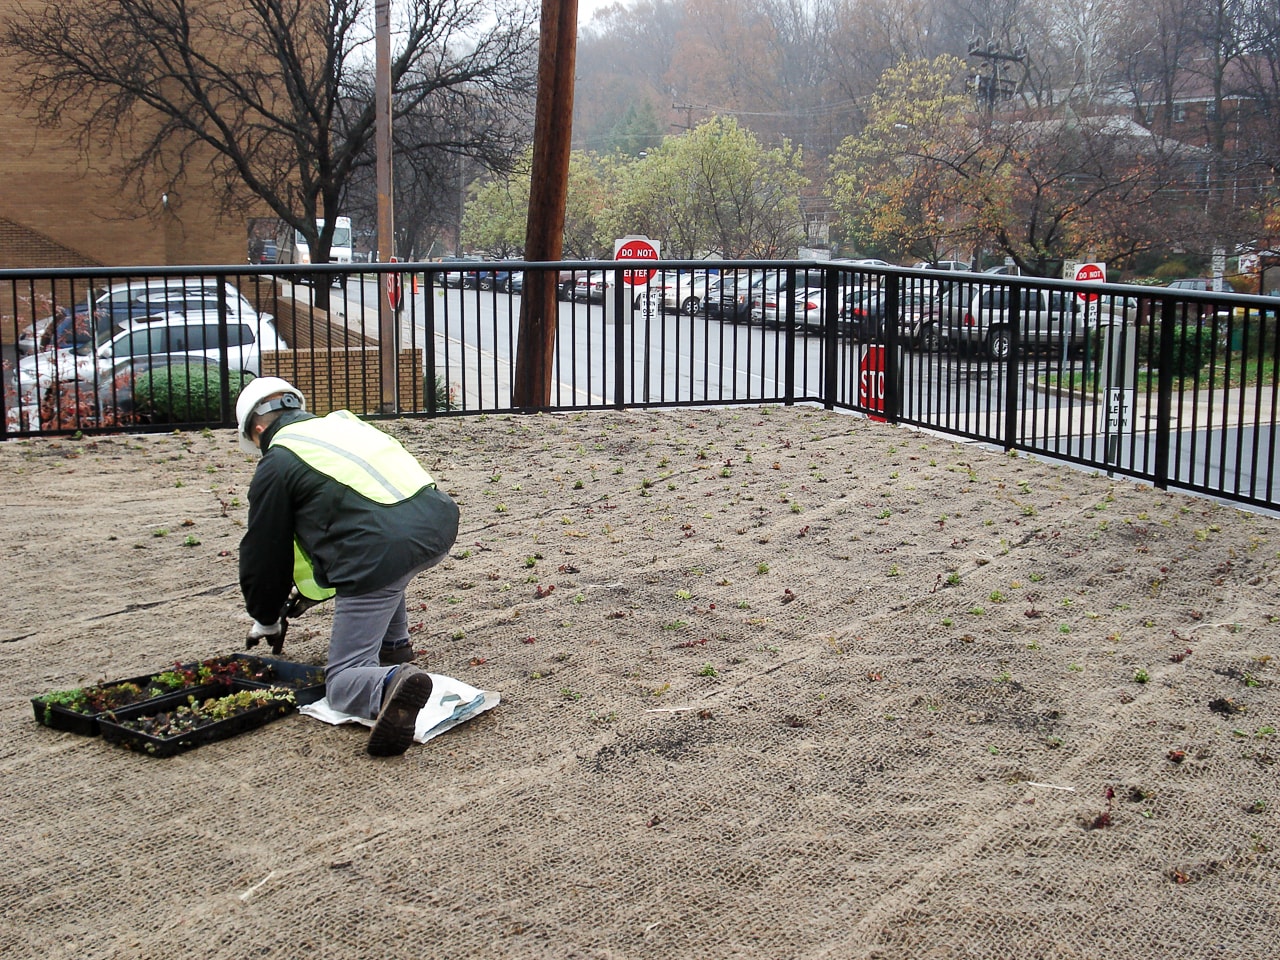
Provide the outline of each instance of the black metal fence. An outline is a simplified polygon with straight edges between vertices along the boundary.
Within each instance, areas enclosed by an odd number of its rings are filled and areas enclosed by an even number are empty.
[[[276,374],[300,386],[317,412],[344,407],[366,415],[448,415],[510,411],[524,286],[542,275],[559,293],[550,409],[813,403],[959,436],[1264,507],[1280,507],[1275,481],[1280,380],[1276,298],[811,261],[662,261],[648,281],[611,262],[373,264],[369,265],[0,271],[0,341],[4,349],[3,437],[114,430],[233,425],[235,393],[248,375]],[[381,309],[380,274],[403,277],[400,311]]]

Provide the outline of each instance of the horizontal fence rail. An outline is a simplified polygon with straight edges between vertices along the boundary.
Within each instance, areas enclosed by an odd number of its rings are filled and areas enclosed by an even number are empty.
[[[557,295],[550,409],[815,403],[1244,503],[1275,509],[1280,363],[1276,298],[877,266],[838,261],[656,261],[652,277],[609,261],[544,263],[467,261],[443,263],[0,271],[0,345],[4,346],[3,437],[234,425],[234,400],[243,382],[255,375],[281,375],[300,387],[315,413],[347,408],[363,415],[453,415],[511,411],[525,286],[554,286]],[[401,291],[397,311],[385,299],[389,277]]]

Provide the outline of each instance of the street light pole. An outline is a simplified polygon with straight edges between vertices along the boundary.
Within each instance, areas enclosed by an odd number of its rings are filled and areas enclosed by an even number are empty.
[[[390,262],[394,255],[394,228],[392,194],[390,41],[389,11],[390,0],[375,0],[375,157],[376,169],[378,258],[381,263]],[[398,407],[396,366],[398,337],[395,312],[390,303],[390,288],[393,281],[392,273],[379,274],[378,316],[380,371],[380,409],[382,413],[395,413]]]

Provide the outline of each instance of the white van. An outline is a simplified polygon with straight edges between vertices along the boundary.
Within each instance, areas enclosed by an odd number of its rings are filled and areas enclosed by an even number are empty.
[[[277,242],[277,262],[281,264],[297,263],[302,264],[313,263],[308,241],[301,232],[282,222],[281,229]],[[336,218],[333,238],[331,242],[329,262],[351,264],[353,257],[353,232],[350,217],[341,216]],[[334,284],[344,283],[344,275],[335,273]],[[323,232],[325,220],[316,219],[317,227]]]

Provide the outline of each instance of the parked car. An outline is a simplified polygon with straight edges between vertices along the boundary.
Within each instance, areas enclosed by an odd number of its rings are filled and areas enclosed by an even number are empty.
[[[967,262],[955,260],[941,260],[931,262],[921,261],[913,264],[913,268],[920,269],[958,271],[968,272],[972,270],[971,265]]]
[[[1011,341],[1010,305],[1019,297],[1020,313],[1019,333],[1022,343],[1029,347],[1056,348],[1064,345],[1074,353],[1084,349],[1091,331],[1097,327],[1087,319],[1086,305],[1070,292],[1050,289],[993,287],[976,288],[968,284],[958,284],[944,296],[939,308],[940,335],[946,343],[964,350],[980,350],[993,360],[1004,360],[1009,356]]]
[[[508,277],[507,292],[515,294],[523,293],[524,271],[512,271]]]
[[[737,323],[748,323],[751,318],[751,292],[752,276],[747,272],[734,271],[715,278],[707,287],[702,309],[708,318]]]
[[[220,326],[217,314],[193,310],[184,314],[175,312],[117,325],[91,342],[81,343],[73,349],[34,354],[19,361],[17,374],[19,385],[82,382],[100,384],[110,380],[139,360],[153,362],[158,358],[191,357],[221,362]],[[226,326],[228,364],[231,369],[259,375],[261,350],[279,349],[281,341],[271,321],[259,318],[256,324],[229,316]]]
[[[781,327],[787,325],[788,301],[794,303],[794,315],[797,328],[821,329],[823,323],[826,292],[824,288],[816,287],[801,289],[790,295],[784,287],[774,291],[772,295],[766,295],[758,308],[752,307],[752,319],[766,326]]]
[[[1167,284],[1169,289],[1187,290],[1201,292],[1213,292],[1213,281],[1206,278],[1186,278],[1172,281]]]
[[[644,296],[648,297],[651,304],[662,311],[680,312],[689,315],[697,314],[707,295],[707,288],[712,278],[705,270],[661,270],[651,278],[643,294],[637,294],[636,305],[640,306]]]
[[[572,299],[578,279],[585,275],[587,268],[583,267],[570,267],[559,270],[557,281],[558,300],[566,301]],[[585,264],[593,261],[578,261]]]
[[[609,271],[595,270],[578,275],[571,298],[574,302],[604,303],[606,297],[614,284],[614,277]]]
[[[510,283],[511,271],[497,268],[483,268],[467,273],[464,278],[464,287],[483,290],[497,290],[501,292],[510,292]]]
[[[251,244],[249,262],[256,264],[276,264],[278,260],[278,246],[276,240],[272,238],[255,241]]]
[[[203,281],[197,278],[162,278],[128,281],[112,285],[108,290],[94,294],[92,310],[87,301],[35,324],[18,339],[18,353],[22,356],[51,350],[72,349],[95,338],[113,327],[151,314],[183,309],[171,304],[189,302],[198,308],[216,311],[219,286],[216,280]],[[233,284],[226,282],[224,287],[228,313],[255,324],[259,317],[255,309]]]
[[[840,313],[842,332],[846,331],[855,339],[861,342],[885,342],[885,317],[888,295],[880,289],[862,291],[857,297],[847,299]],[[934,301],[927,291],[912,288],[899,292],[898,341],[905,346],[919,346],[927,317],[933,313]]]
[[[465,281],[465,272],[454,269],[448,269],[435,275],[435,282],[442,287],[448,287],[463,288]],[[441,256],[435,261],[443,265],[462,262],[467,262],[467,258],[454,256]]]

